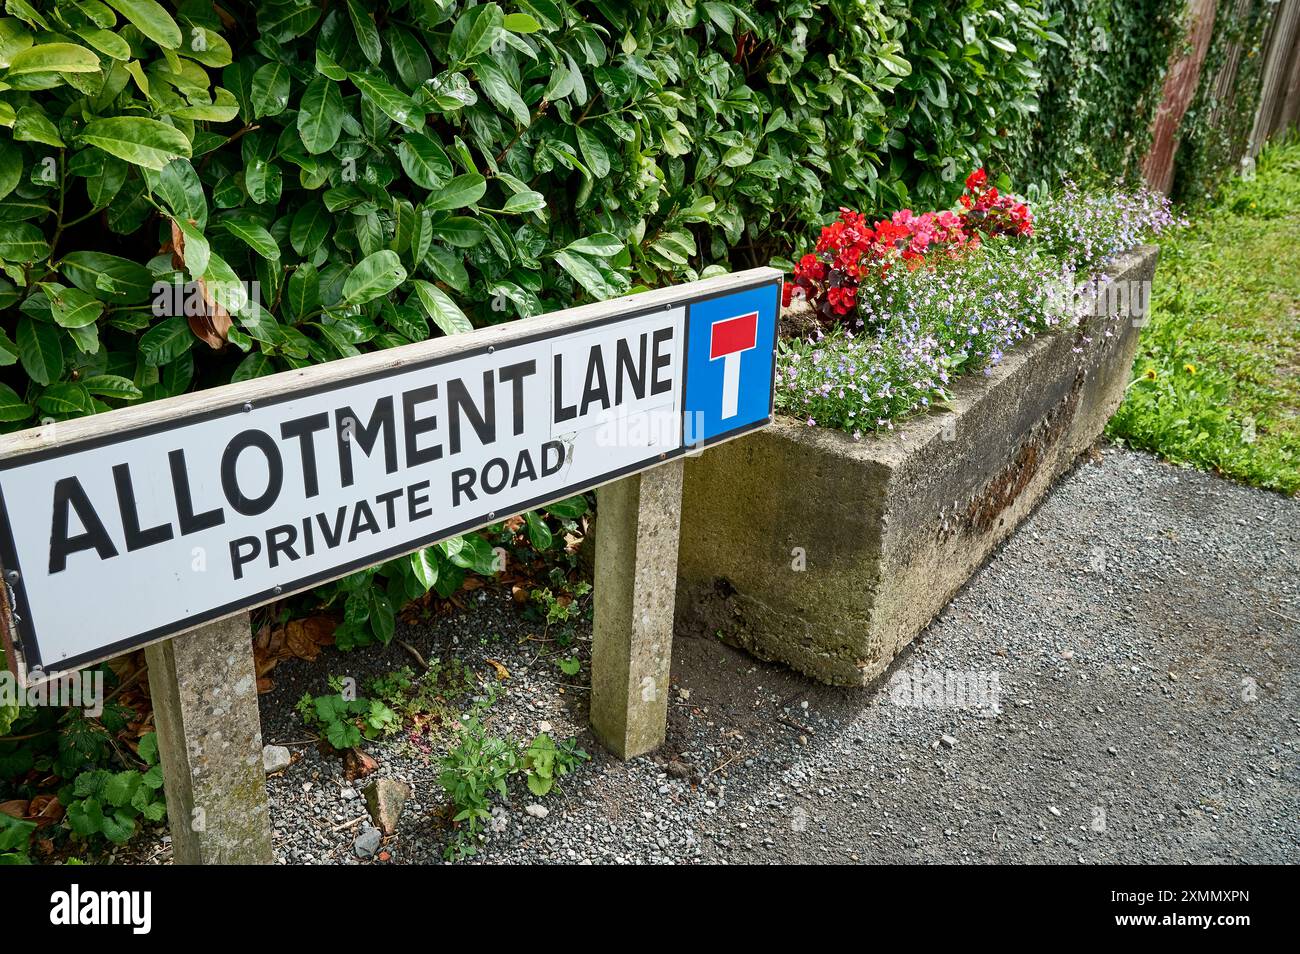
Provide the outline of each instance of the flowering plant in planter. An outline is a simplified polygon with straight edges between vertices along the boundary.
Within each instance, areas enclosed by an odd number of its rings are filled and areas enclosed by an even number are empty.
[[[817,320],[809,334],[784,338],[778,358],[777,409],[815,425],[834,427],[854,434],[893,428],[896,421],[945,403],[954,377],[995,366],[1011,348],[1037,334],[1071,322],[1105,278],[1106,263],[1177,224],[1166,197],[1148,191],[1085,193],[1071,187],[1038,202],[1032,212],[1024,201],[990,186],[983,169],[970,175],[955,210],[917,214],[905,209],[870,225],[860,213],[842,209],[840,219],[823,229],[814,252],[801,257],[783,293],[787,306],[798,297],[809,301]]]
[[[854,312],[863,280],[883,276],[899,261],[911,268],[917,267],[929,256],[957,257],[965,250],[977,248],[984,237],[1033,235],[1032,216],[1026,203],[989,185],[986,172],[981,167],[966,178],[959,211],[913,213],[911,209],[902,209],[870,226],[860,213],[841,208],[839,220],[823,229],[814,253],[805,254],[794,267],[794,281],[784,285],[783,303],[788,307],[796,297],[810,301],[817,315],[828,324],[833,324]]]

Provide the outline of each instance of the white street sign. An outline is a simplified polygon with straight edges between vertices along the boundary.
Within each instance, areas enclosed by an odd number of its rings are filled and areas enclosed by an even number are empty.
[[[0,437],[0,548],[10,620],[5,632],[16,670],[29,681],[82,666],[409,552],[762,426],[770,419],[779,272],[761,269],[331,363]],[[725,381],[712,375],[716,332],[739,317],[755,319],[746,375],[734,347]]]

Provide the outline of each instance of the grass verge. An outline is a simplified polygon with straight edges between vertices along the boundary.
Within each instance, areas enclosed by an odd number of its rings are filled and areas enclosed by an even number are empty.
[[[1267,148],[1259,158],[1254,175],[1230,181],[1217,204],[1163,242],[1149,325],[1144,330],[1126,399],[1108,426],[1107,435],[1175,462],[1192,464],[1248,483],[1292,495],[1300,494],[1300,259],[1296,236],[1300,228],[1300,139]]]

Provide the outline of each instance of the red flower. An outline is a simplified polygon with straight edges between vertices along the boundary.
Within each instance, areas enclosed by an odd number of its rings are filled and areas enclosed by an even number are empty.
[[[984,237],[1033,235],[1032,216],[1028,206],[988,185],[987,171],[980,167],[966,178],[958,209],[917,213],[903,208],[869,226],[862,214],[842,207],[838,219],[822,230],[814,252],[803,255],[793,267],[793,281],[783,286],[783,303],[787,305],[796,298],[808,298],[825,321],[835,322],[854,311],[860,283],[880,279],[900,259],[910,269],[922,268],[940,255],[955,258],[980,247]]]

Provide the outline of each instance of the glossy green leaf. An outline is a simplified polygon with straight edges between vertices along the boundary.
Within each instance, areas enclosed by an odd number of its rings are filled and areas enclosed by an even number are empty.
[[[475,173],[469,173],[453,178],[429,197],[424,207],[434,210],[449,210],[458,209],[473,205],[479,201],[486,192],[486,181],[482,175]]]
[[[181,44],[182,38],[179,26],[163,6],[154,0],[105,0],[106,3],[120,13],[147,37],[167,49],[177,49]]]
[[[378,30],[376,26],[374,16],[361,0],[347,0],[346,4],[349,16],[355,31],[355,37],[366,59],[373,65],[378,65],[382,55],[382,47]]]
[[[266,63],[254,73],[252,81],[251,99],[254,117],[259,118],[274,116],[284,111],[289,106],[289,96],[291,87],[289,70],[283,63]]]
[[[277,262],[280,257],[280,249],[271,233],[263,226],[249,219],[234,217],[221,220],[220,224],[225,230],[245,243],[262,258]]]
[[[431,590],[438,581],[438,562],[432,550],[419,550],[409,556],[410,568],[425,591]],[[0,403],[0,413],[4,405]],[[0,395],[0,402],[4,397]]]
[[[0,422],[10,423],[26,420],[33,416],[33,410],[29,405],[22,401],[20,397],[9,385],[0,383]]]
[[[305,148],[313,155],[327,152],[333,148],[339,138],[345,115],[342,95],[337,84],[323,77],[317,77],[308,86],[302,97],[296,121],[297,130]]]
[[[359,73],[348,73],[349,80],[360,90],[362,96],[391,119],[403,126],[413,127],[417,125],[423,114],[410,97],[401,92],[381,78]]]
[[[440,189],[452,177],[453,169],[451,163],[441,145],[431,138],[419,133],[412,133],[403,137],[397,147],[397,153],[403,169],[411,180],[425,189],[434,190]]]
[[[63,42],[49,42],[29,47],[13,55],[8,66],[7,76],[14,77],[25,74],[42,72],[57,73],[89,73],[98,72],[100,68],[99,59],[94,52],[79,45]]]
[[[445,335],[461,334],[474,329],[468,318],[454,301],[438,287],[427,281],[417,280],[412,283],[420,303],[428,316]]]
[[[136,400],[143,397],[143,393],[130,379],[120,375],[106,374],[90,375],[81,381],[88,392],[94,395],[123,400]]]
[[[63,376],[64,362],[61,344],[61,333],[56,326],[24,316],[18,322],[16,339],[22,368],[33,381],[41,385],[48,385]]]
[[[179,129],[156,120],[138,116],[118,116],[90,121],[85,127],[78,138],[128,162],[153,170],[161,170],[174,158],[189,158],[191,154],[190,142]]]
[[[343,300],[350,304],[359,305],[388,294],[403,283],[408,276],[396,252],[385,249],[376,252],[364,258],[350,272],[343,286]]]
[[[504,18],[500,7],[492,3],[471,6],[461,14],[452,31],[448,46],[448,55],[453,65],[468,63],[491,49],[501,31]]]
[[[94,323],[104,311],[104,304],[89,294],[77,288],[47,288],[47,294],[50,304],[51,314],[57,324],[68,329],[80,328]]]

